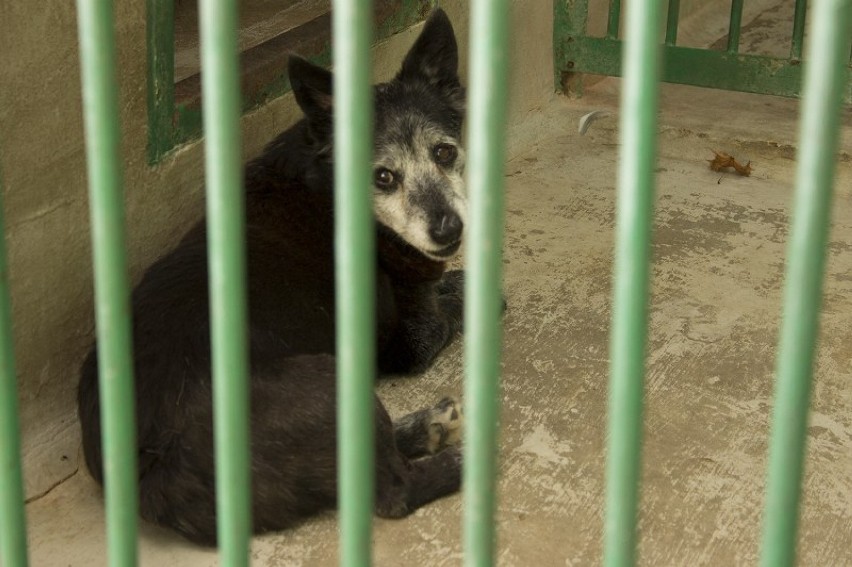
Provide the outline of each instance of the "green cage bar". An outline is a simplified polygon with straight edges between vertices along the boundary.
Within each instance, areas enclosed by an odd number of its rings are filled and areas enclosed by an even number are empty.
[[[608,416],[609,437],[606,476],[606,500],[604,544],[604,564],[608,567],[627,567],[635,564],[637,506],[641,465],[642,405],[649,280],[650,244],[653,204],[656,125],[661,57],[659,42],[661,2],[657,0],[637,1],[628,6],[624,47],[624,76],[620,115],[621,147],[618,188],[613,300],[613,317],[610,344],[611,368]]]
[[[800,60],[802,56],[802,51],[804,39],[806,15],[807,13],[807,0],[796,0],[795,7],[790,57],[794,60]]]
[[[672,46],[676,45],[679,19],[680,0],[669,0],[667,11],[667,19],[665,40],[665,44]]]
[[[466,258],[465,311],[465,361],[466,377],[464,389],[467,417],[463,478],[464,498],[463,534],[466,566],[486,567],[494,564],[496,541],[494,513],[496,493],[498,424],[500,403],[500,363],[502,336],[502,250],[504,207],[504,166],[509,25],[509,4],[507,0],[473,0],[471,6],[469,105],[470,135],[467,168],[470,211]]]
[[[743,0],[732,0],[731,9],[727,47],[727,51],[731,53],[738,53],[743,5]]]
[[[826,244],[829,230],[830,213],[843,95],[846,78],[845,64],[850,48],[852,17],[852,0],[817,0],[814,4],[812,27],[809,39],[809,59],[805,74],[799,142],[796,190],[785,280],[784,307],[778,350],[776,392],[770,443],[766,501],[761,561],[762,567],[787,567],[795,564],[798,516],[806,443],[808,409],[821,303]]]
[[[235,567],[248,565],[251,526],[249,461],[250,455],[247,341],[246,336],[247,323],[244,206],[240,143],[240,103],[237,34],[237,4],[235,0],[200,0],[199,9],[202,72],[203,116],[205,132],[205,172],[206,176],[210,299],[217,507],[217,532],[222,566]]]
[[[374,498],[374,398],[373,387],[375,371],[375,240],[372,206],[372,99],[370,46],[372,31],[372,2],[368,0],[338,0],[333,3],[333,43],[335,114],[335,216],[338,406],[338,476],[340,520],[340,565],[352,567],[365,567],[371,563],[371,541]]]
[[[610,0],[607,26],[606,37],[610,39],[614,39],[618,38],[619,32],[621,8],[621,0]]]
[[[93,253],[101,414],[108,555],[111,567],[137,565],[137,514],[138,510],[134,389],[132,360],[131,317],[125,243],[118,95],[112,0],[77,0],[82,86]]]
[[[21,460],[20,434],[13,330],[5,240],[5,229],[2,207],[3,186],[0,178],[0,488],[0,540],[0,564],[9,567],[25,567],[28,562],[25,512]]]

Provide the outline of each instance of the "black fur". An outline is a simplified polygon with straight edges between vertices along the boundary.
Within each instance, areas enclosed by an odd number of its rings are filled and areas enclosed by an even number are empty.
[[[332,165],[331,74],[294,56],[289,67],[294,93],[307,117],[279,136],[245,171],[246,197],[251,423],[251,476],[254,533],[283,529],[310,515],[336,504],[335,324]],[[151,266],[133,292],[133,337],[141,516],[152,522],[171,527],[196,543],[216,544],[210,362],[206,228],[204,221],[187,233],[174,250]],[[444,274],[444,264],[427,258],[385,227],[377,226],[377,360],[381,372],[412,373],[423,371],[462,328],[461,273]],[[388,517],[401,517],[422,505],[459,489],[461,458],[458,448],[428,441],[446,412],[447,402],[401,419],[396,429],[380,401],[376,398],[376,513]],[[457,48],[452,28],[443,11],[437,11],[429,20],[396,80],[376,88],[376,144],[391,143],[384,131],[388,118],[415,109],[447,130],[461,133],[464,94],[457,78]],[[82,366],[78,400],[86,465],[97,482],[103,482],[96,351],[94,347]],[[422,458],[425,446],[442,452]]]

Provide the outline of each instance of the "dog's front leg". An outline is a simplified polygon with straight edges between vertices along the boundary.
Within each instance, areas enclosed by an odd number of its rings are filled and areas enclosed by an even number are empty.
[[[455,337],[462,330],[463,304],[462,296],[459,287],[454,287],[452,291],[431,283],[412,289],[397,291],[407,296],[397,298],[397,305],[406,306],[405,310],[398,313],[398,323],[389,342],[379,357],[379,368],[383,373],[404,374],[414,374],[422,372],[430,366],[436,357]]]
[[[453,270],[445,273],[437,285],[439,304],[446,314],[451,318],[458,320],[458,332],[463,332],[463,301],[465,285],[465,272],[462,270]],[[504,296],[501,299],[501,313],[505,313],[507,306],[507,302]]]

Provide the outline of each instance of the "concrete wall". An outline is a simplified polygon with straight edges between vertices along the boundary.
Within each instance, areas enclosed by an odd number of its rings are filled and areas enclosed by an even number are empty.
[[[78,469],[79,440],[75,400],[78,367],[94,336],[91,266],[75,7],[73,2],[18,2],[0,1],[0,166],[2,170],[22,422],[27,497],[39,496]],[[203,211],[203,147],[192,142],[155,167],[147,165],[145,2],[116,0],[116,9],[129,259],[134,282],[146,267],[164,252]],[[552,95],[551,4],[535,0],[513,1],[513,18],[511,123],[534,111]],[[286,95],[243,118],[243,146],[246,157],[256,154],[268,140],[299,117],[291,96]],[[387,78],[397,69],[401,55],[416,36],[419,26],[385,41],[375,49],[376,77]],[[442,1],[457,27],[466,67],[467,1],[461,0]]]

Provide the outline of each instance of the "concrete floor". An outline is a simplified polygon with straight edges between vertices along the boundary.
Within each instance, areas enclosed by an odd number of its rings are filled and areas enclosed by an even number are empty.
[[[797,133],[797,101],[664,84],[660,125],[650,338],[646,394],[644,473],[640,526],[640,564],[652,566],[747,565],[756,563],[763,496],[768,426]],[[617,128],[618,80],[606,79],[575,101],[556,96],[549,105],[536,109],[509,133],[505,259],[505,286],[509,307],[505,322],[501,456],[498,521],[500,566],[580,566],[600,564],[612,250],[618,137]],[[852,565],[852,115],[845,109],[819,352],[812,407],[800,542],[801,565]],[[82,471],[27,507],[33,566],[105,566],[102,501],[98,487]],[[460,565],[460,528],[461,498],[455,495],[427,507],[403,521],[375,520],[375,564],[379,566]],[[337,517],[331,512],[293,531],[254,539],[252,551],[255,565],[336,565]],[[392,414],[398,415],[462,391],[462,355],[459,341],[422,378],[383,381],[378,388]],[[196,549],[171,534],[142,525],[141,565],[217,565],[216,554]],[[707,168],[714,149],[728,152],[755,167],[751,177],[714,173]],[[577,118],[594,109],[612,109],[613,115],[594,123],[585,136],[577,134]]]
[[[647,396],[640,552],[643,565],[753,565],[757,556],[772,379],[794,164],[795,101],[666,85],[661,120]],[[583,138],[577,134],[577,118],[589,109],[617,108],[617,81],[607,79],[578,101],[557,97],[511,134],[515,140],[536,140],[515,148],[507,167],[505,285],[509,308],[505,321],[501,463],[498,518],[500,565],[592,565],[599,562],[601,529],[614,191],[618,146],[615,116],[596,122]],[[852,565],[852,158],[852,121],[846,112],[828,261],[821,343],[812,408],[801,538],[801,565]],[[86,474],[80,473],[28,508],[34,565],[104,565],[103,519],[99,491]],[[460,497],[450,497],[400,521],[375,521],[375,565],[457,565],[460,561]],[[255,539],[252,553],[257,565],[334,565],[337,551],[335,514],[329,514],[291,532]],[[384,381],[378,388],[392,413],[401,414],[461,390],[462,352],[457,343],[421,378]],[[216,565],[216,554],[198,550],[168,533],[142,526],[142,565]],[[753,162],[754,172],[748,179],[708,170],[713,148]]]

